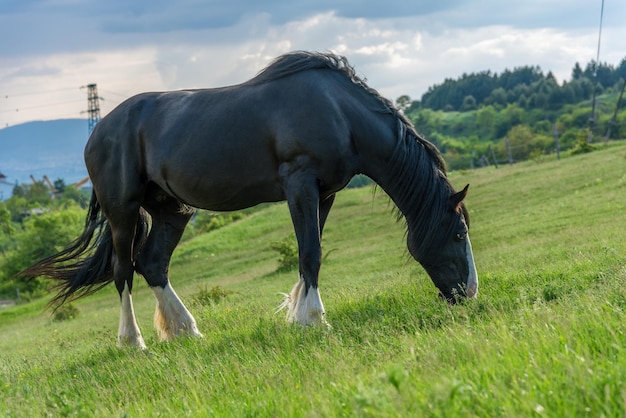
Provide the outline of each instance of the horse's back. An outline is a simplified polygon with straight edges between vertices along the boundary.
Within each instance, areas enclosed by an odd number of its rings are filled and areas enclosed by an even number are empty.
[[[248,83],[224,88],[140,94],[126,101],[100,121],[86,148],[86,161],[91,172],[107,171],[112,172],[127,171],[123,177],[154,182],[172,195],[193,206],[216,210],[233,210],[259,203],[284,199],[280,175],[280,166],[291,161],[303,161],[317,171],[323,183],[338,188],[354,175],[353,153],[350,142],[350,126],[343,116],[338,98],[324,72],[312,71],[261,84]],[[107,147],[107,157],[102,156]]]

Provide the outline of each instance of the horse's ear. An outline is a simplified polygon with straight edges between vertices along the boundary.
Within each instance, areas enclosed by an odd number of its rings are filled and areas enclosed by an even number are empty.
[[[452,195],[450,198],[451,207],[455,210],[458,210],[460,204],[465,198],[468,192],[469,187],[468,183],[464,188],[464,189]]]

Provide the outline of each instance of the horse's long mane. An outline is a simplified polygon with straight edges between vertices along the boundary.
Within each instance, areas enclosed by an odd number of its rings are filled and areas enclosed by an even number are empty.
[[[414,137],[416,141],[422,144],[430,157],[440,170],[445,174],[445,163],[437,148],[418,133],[412,123],[395,106],[390,100],[384,97],[376,90],[367,85],[366,80],[357,75],[355,70],[346,57],[329,53],[302,51],[294,51],[280,56],[276,58],[249,82],[254,83],[263,83],[279,79],[303,71],[321,69],[329,69],[342,73],[355,84],[359,86],[376,98],[380,103],[382,112],[391,114],[397,118],[405,125],[407,133]]]
[[[364,79],[358,76],[346,57],[328,53],[296,51],[278,57],[252,79],[250,83],[264,83],[283,78],[296,73],[309,70],[327,69],[344,74],[351,82],[360,87],[375,98],[380,105],[378,111],[392,115],[397,120],[397,130],[396,134],[397,146],[389,162],[387,182],[383,187],[394,201],[399,212],[398,218],[406,217],[408,230],[420,239],[415,249],[418,254],[425,254],[429,246],[434,245],[437,238],[451,231],[439,231],[439,221],[448,209],[448,199],[454,191],[446,176],[445,163],[438,149],[417,132],[412,123],[394,105],[391,101],[369,86]]]
[[[385,189],[396,205],[398,220],[405,219],[415,255],[422,257],[428,253],[428,249],[439,245],[440,241],[453,235],[454,223],[450,223],[446,231],[441,230],[441,221],[450,209],[450,197],[455,191],[442,168],[432,157],[432,152],[440,153],[431,143],[415,136],[402,121],[398,119],[397,136],[398,142],[389,163],[387,171],[389,181]],[[469,226],[469,216],[463,204],[461,209]]]

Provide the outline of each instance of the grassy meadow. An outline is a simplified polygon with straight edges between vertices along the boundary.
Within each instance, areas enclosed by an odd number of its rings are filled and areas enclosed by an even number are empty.
[[[450,173],[457,189],[471,183],[467,204],[471,215],[471,235],[480,282],[479,299],[451,307],[442,302],[424,270],[407,255],[402,224],[395,222],[388,197],[370,187],[339,192],[323,238],[325,257],[320,276],[320,290],[332,330],[289,325],[275,310],[297,279],[297,271],[277,272],[278,255],[269,245],[293,233],[285,203],[270,206],[222,229],[191,239],[176,249],[170,272],[173,285],[194,315],[205,338],[159,343],[151,323],[155,300],[142,278],[135,282],[134,305],[149,350],[118,349],[115,344],[120,307],[114,285],[74,303],[80,313],[75,319],[56,323],[45,309],[46,300],[0,310],[0,415],[10,417],[58,416],[331,417],[338,416],[379,417],[415,416],[430,417],[626,416],[626,142],[616,142],[588,154],[471,171]],[[195,296],[216,286],[230,293],[218,303],[203,303]]]

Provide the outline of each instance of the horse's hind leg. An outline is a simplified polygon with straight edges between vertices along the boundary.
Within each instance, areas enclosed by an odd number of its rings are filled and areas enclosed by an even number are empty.
[[[135,317],[130,288],[128,282],[124,282],[124,287],[120,293],[121,303],[121,310],[117,342],[118,346],[135,346],[143,349],[147,348],[144,341],[137,323]]]
[[[189,210],[182,210],[179,202],[159,190],[143,204],[152,217],[152,226],[146,242],[139,255],[135,267],[137,272],[143,276],[151,287],[157,300],[154,320],[154,324],[161,340],[169,340],[178,335],[185,334],[193,336],[202,336],[197,328],[196,321],[179,298],[169,282],[168,273],[171,256],[183,233],[184,229],[192,214]]]
[[[132,259],[132,250],[138,218],[139,204],[129,206],[123,213],[115,212],[107,212],[107,208],[103,207],[108,219],[111,230],[114,249],[112,256],[113,272],[116,287],[119,293],[121,301],[121,309],[117,340],[118,346],[136,346],[145,350],[146,347],[135,317],[131,294],[132,290],[134,269]]]

